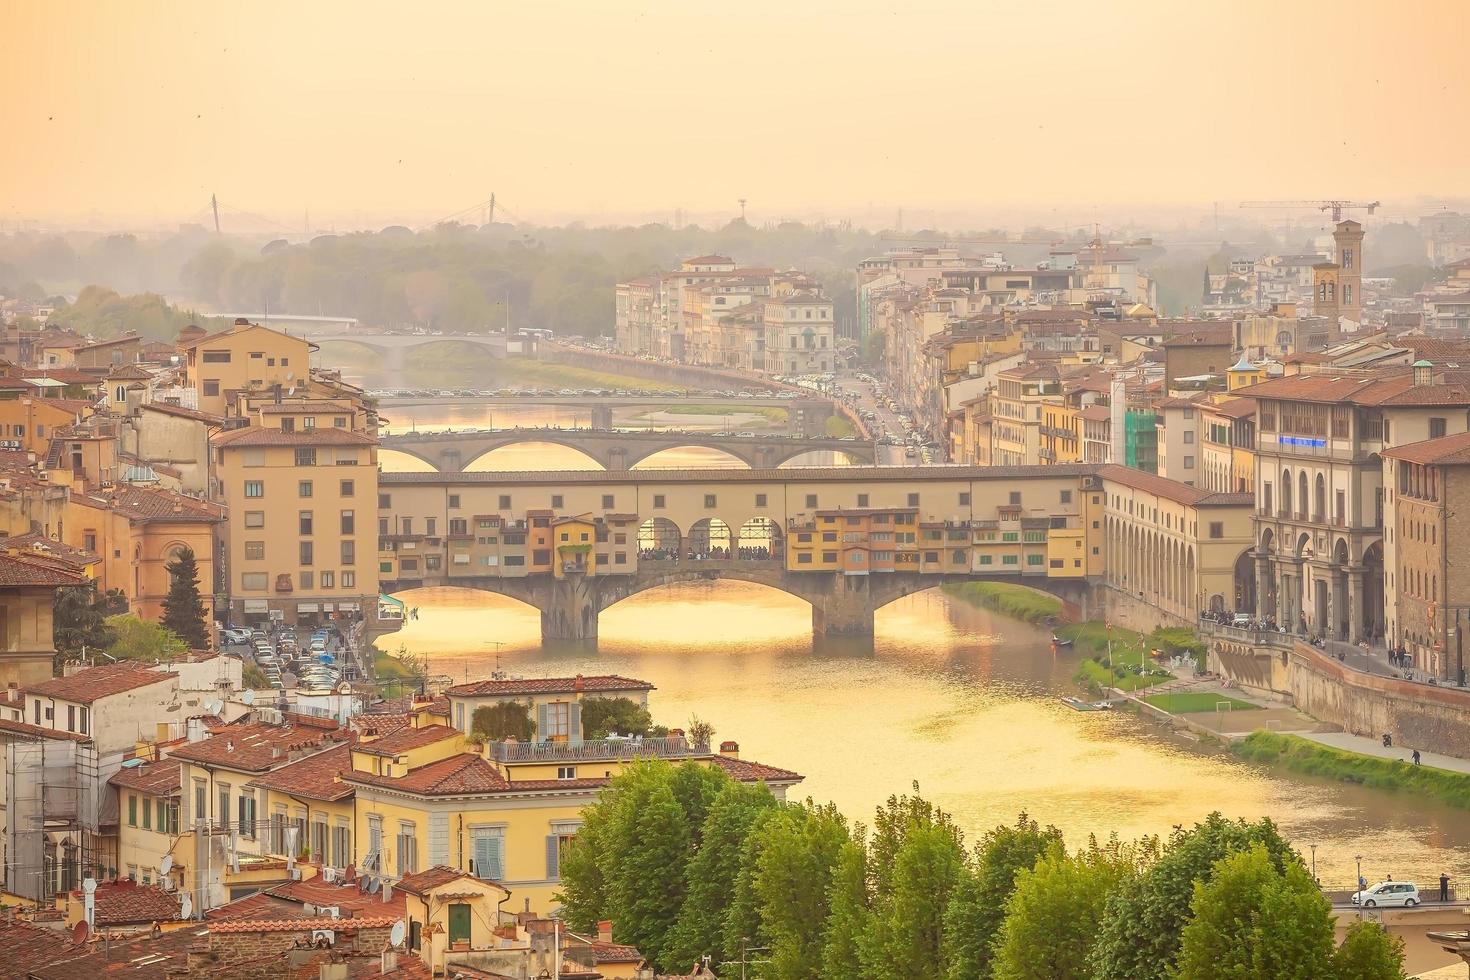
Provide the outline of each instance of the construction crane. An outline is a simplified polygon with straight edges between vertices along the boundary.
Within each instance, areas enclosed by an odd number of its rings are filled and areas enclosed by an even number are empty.
[[[1314,208],[1324,212],[1331,211],[1334,225],[1342,220],[1343,212],[1348,209],[1366,209],[1371,216],[1382,203],[1378,201],[1371,202],[1359,202],[1337,199],[1335,200],[1295,200],[1273,201],[1254,201],[1242,202],[1241,208]]]

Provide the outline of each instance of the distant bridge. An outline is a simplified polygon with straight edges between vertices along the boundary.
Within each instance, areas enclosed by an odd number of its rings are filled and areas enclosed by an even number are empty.
[[[698,395],[688,396],[668,395],[607,396],[558,394],[554,395],[491,396],[389,396],[377,398],[380,409],[392,421],[396,410],[408,413],[417,408],[442,407],[446,398],[451,398],[457,407],[481,407],[489,409],[514,409],[540,406],[589,410],[591,427],[595,429],[612,429],[614,408],[654,408],[678,415],[680,406],[713,406],[728,410],[730,416],[762,408],[780,408],[787,412],[787,428],[790,435],[822,438],[826,432],[826,422],[835,412],[833,403],[824,399],[788,399],[765,397],[735,398]],[[718,422],[721,415],[707,415],[712,423]]]
[[[550,428],[525,428],[445,432],[414,432],[380,437],[381,448],[404,453],[427,463],[443,474],[461,472],[472,462],[494,450],[521,443],[549,443],[577,450],[597,462],[605,470],[627,470],[660,451],[689,447],[713,448],[732,456],[753,469],[772,469],[808,452],[841,452],[857,463],[874,464],[876,457],[874,443],[840,439],[779,436],[738,437],[686,432]]]

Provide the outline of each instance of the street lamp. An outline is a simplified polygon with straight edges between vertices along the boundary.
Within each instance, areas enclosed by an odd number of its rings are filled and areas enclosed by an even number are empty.
[[[1364,891],[1365,882],[1361,873],[1361,855],[1355,855],[1355,861],[1357,872],[1357,883],[1359,892]],[[1363,900],[1360,893],[1357,904],[1357,914],[1359,919],[1362,919]]]
[[[1314,883],[1315,881],[1320,887],[1320,883],[1318,880],[1316,871],[1315,856],[1317,845],[1314,843],[1309,845],[1311,852],[1311,872]]]

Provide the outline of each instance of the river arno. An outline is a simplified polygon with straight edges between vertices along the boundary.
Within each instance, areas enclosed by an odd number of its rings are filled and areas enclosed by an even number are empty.
[[[974,835],[1025,810],[1080,843],[1087,836],[1163,834],[1217,809],[1231,816],[1272,816],[1307,855],[1315,842],[1318,874],[1327,887],[1345,887],[1354,879],[1354,855],[1361,854],[1366,877],[1412,878],[1425,888],[1443,872],[1470,886],[1470,821],[1465,813],[1405,796],[1263,772],[1219,752],[1204,751],[1127,713],[1078,713],[1059,703],[1058,696],[1072,692],[1073,655],[1052,653],[1046,633],[931,590],[882,609],[873,643],[812,642],[809,609],[798,600],[758,586],[723,582],[658,590],[629,599],[602,614],[598,648],[542,646],[536,611],[507,599],[467,590],[429,589],[400,594],[420,615],[383,645],[429,655],[431,672],[459,678],[487,675],[499,657],[505,670],[524,676],[617,672],[651,681],[654,719],[677,727],[695,714],[714,723],[719,737],[738,740],[745,757],[800,771],[807,777],[798,794],[835,802],[852,818],[866,820],[885,797],[918,785]]]

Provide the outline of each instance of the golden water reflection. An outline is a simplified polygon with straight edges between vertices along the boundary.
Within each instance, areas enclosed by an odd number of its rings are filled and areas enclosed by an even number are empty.
[[[915,781],[974,835],[1027,809],[1080,843],[1087,834],[1158,835],[1219,809],[1231,816],[1273,816],[1302,848],[1317,842],[1318,873],[1327,885],[1351,883],[1354,853],[1365,854],[1364,874],[1415,876],[1423,883],[1470,865],[1470,824],[1459,811],[1354,787],[1269,775],[1157,729],[1128,713],[1078,713],[1062,705],[1076,657],[1052,652],[1045,633],[930,590],[881,609],[873,641],[812,641],[810,608],[800,600],[760,586],[724,581],[666,587],[630,598],[603,612],[598,646],[541,644],[537,611],[512,600],[467,590],[425,588],[400,595],[421,616],[384,643],[430,655],[432,672],[459,678],[488,674],[498,655],[505,669],[524,675],[614,672],[646,678],[657,686],[651,705],[657,720],[679,726],[696,714],[712,722],[721,737],[739,740],[744,756],[805,773],[800,793],[835,802],[855,819],[866,819],[886,795],[907,791]]]

